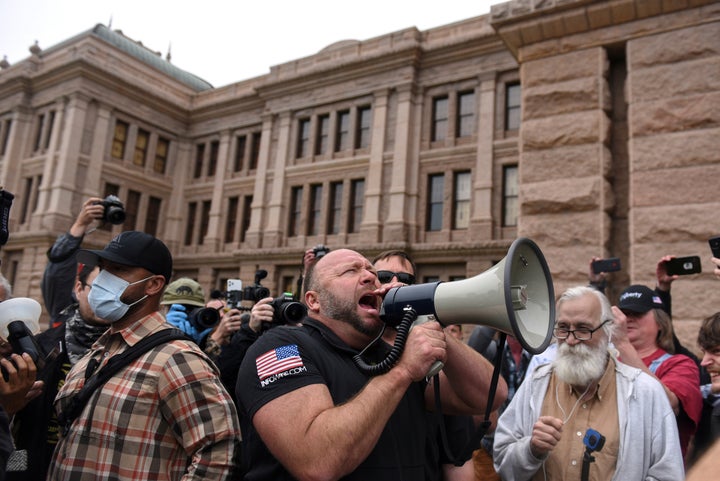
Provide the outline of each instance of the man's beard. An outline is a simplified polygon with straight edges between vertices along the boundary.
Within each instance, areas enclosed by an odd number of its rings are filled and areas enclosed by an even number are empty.
[[[365,323],[357,312],[357,304],[351,299],[341,299],[330,292],[324,289],[319,295],[319,299],[324,311],[324,315],[330,318],[350,324],[355,330],[365,335],[372,337],[376,336],[379,331],[377,328],[372,328]]]
[[[586,386],[599,379],[604,374],[608,356],[607,346],[609,342],[605,339],[595,347],[591,347],[583,343],[579,343],[574,346],[571,346],[564,342],[558,345],[557,355],[553,363],[554,370],[558,378],[562,381],[573,386]]]

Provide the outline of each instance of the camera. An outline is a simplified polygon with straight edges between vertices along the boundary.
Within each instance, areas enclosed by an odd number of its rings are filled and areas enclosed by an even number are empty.
[[[29,328],[23,321],[17,320],[11,322],[7,325],[8,335],[8,341],[12,347],[14,353],[21,355],[25,353],[29,354],[39,371],[45,367],[45,360],[41,354],[42,350]],[[4,368],[0,368],[4,379],[8,381],[8,375]]]
[[[318,244],[313,248],[313,252],[316,260],[322,257],[327,254],[330,250],[329,248],[322,244]]]
[[[260,269],[255,272],[254,284],[250,286],[246,286],[243,290],[242,295],[242,300],[248,300],[246,301],[256,302],[262,299],[270,296],[270,290],[260,284],[261,280],[267,277],[267,270]]]
[[[188,312],[188,322],[200,332],[213,327],[220,321],[220,314],[216,309],[203,307],[198,307]]]
[[[117,225],[124,223],[126,216],[124,205],[118,197],[114,195],[108,195],[103,201],[95,203],[103,205],[104,209],[102,221]]]
[[[288,293],[284,293],[283,295],[276,298],[269,303],[273,308],[273,325],[296,324],[302,320],[307,315],[307,309],[305,305],[295,300],[292,294]]]

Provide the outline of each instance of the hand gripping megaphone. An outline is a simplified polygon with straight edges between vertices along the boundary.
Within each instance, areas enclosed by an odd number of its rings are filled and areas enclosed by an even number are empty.
[[[490,269],[474,277],[458,281],[429,283],[398,287],[389,290],[383,301],[380,312],[381,319],[388,325],[394,327],[399,326],[410,310],[418,315],[413,325],[434,320],[445,326],[452,324],[477,324],[487,326],[515,337],[528,352],[535,354],[543,352],[550,343],[555,319],[555,304],[553,284],[547,264],[538,246],[529,238],[518,238],[512,244],[505,258]],[[428,373],[428,378],[443,367],[440,363]]]

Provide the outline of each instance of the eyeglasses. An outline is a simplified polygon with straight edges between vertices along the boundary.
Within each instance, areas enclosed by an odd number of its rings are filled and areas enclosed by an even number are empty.
[[[411,274],[403,272],[395,272],[384,270],[377,271],[377,276],[380,283],[384,284],[388,283],[392,281],[393,277],[397,277],[397,280],[402,283],[410,285],[415,283],[415,277]]]
[[[555,327],[553,330],[553,336],[558,339],[567,339],[571,333],[577,341],[586,341],[591,340],[593,333],[603,327],[607,323],[612,321],[606,320],[597,327],[593,329],[585,328],[579,328],[574,330],[570,330],[565,328],[559,327]]]

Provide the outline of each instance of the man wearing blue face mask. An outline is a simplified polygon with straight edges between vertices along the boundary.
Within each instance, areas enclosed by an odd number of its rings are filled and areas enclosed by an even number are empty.
[[[49,480],[86,479],[155,480],[230,479],[234,468],[233,460],[241,437],[234,404],[219,379],[219,373],[207,356],[191,340],[177,339],[156,346],[133,360],[95,390],[78,416],[64,425],[65,431],[58,444],[49,472]],[[88,295],[88,302],[96,314],[110,324],[108,331],[97,341],[92,350],[73,367],[55,401],[56,412],[67,413],[74,398],[95,372],[102,370],[109,362],[152,334],[172,327],[159,311],[161,298],[172,273],[172,257],[164,243],[147,233],[130,231],[119,234],[102,250],[80,250],[77,256],[79,262],[101,268]]]

